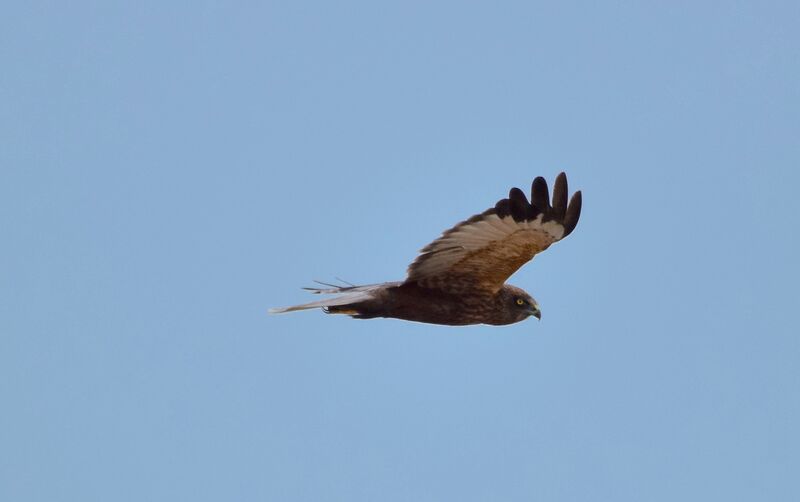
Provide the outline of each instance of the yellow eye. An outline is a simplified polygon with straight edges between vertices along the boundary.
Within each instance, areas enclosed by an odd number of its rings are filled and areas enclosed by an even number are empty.
[[[516,300],[516,304],[520,306],[524,305],[525,303],[525,301],[523,299],[519,298]]]

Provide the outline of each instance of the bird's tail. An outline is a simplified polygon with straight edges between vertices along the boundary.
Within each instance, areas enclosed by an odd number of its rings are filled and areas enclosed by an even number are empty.
[[[373,298],[376,290],[388,284],[377,284],[358,286],[354,285],[344,286],[338,286],[314,281],[323,286],[327,286],[327,288],[303,288],[315,294],[333,294],[338,296],[313,302],[293,306],[278,308],[274,308],[267,310],[271,314],[277,314],[317,308],[321,308],[327,313],[338,313],[354,315],[359,313],[358,309],[353,307],[360,303]]]

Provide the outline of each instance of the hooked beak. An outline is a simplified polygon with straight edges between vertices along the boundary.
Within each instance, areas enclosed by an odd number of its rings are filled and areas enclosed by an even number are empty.
[[[541,312],[538,306],[534,305],[532,305],[528,310],[530,314],[530,316],[536,317],[538,319],[536,320],[541,320]]]

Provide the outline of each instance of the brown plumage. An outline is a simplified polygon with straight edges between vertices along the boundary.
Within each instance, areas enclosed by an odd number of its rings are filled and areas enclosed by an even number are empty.
[[[487,324],[502,325],[518,322],[531,316],[542,317],[537,302],[523,290],[504,283],[510,276],[536,255],[571,233],[577,224],[581,209],[581,191],[576,192],[569,201],[566,175],[562,173],[556,177],[551,202],[546,181],[538,176],[532,184],[531,203],[520,189],[512,187],[508,198],[502,199],[493,207],[458,224],[421,250],[420,254],[408,269],[405,281],[370,285],[322,288],[306,288],[315,293],[339,295],[328,299],[296,306],[270,310],[274,313],[319,308],[330,314],[347,314],[360,319],[384,317],[429,323],[451,325]]]

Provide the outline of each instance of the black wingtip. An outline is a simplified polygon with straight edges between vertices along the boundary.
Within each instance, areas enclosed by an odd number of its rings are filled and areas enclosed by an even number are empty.
[[[568,198],[568,186],[566,174],[562,172],[557,176],[554,184],[552,206],[555,218],[559,220],[563,220],[566,213]]]
[[[567,207],[563,221],[564,231],[563,238],[570,234],[575,228],[578,222],[580,216],[582,205],[582,195],[581,191],[577,191],[572,197]]]
[[[516,200],[526,205],[528,204],[528,200],[524,192],[520,188],[512,187],[509,192],[509,200]]]
[[[527,216],[527,210],[530,205],[523,191],[515,187],[510,190],[509,195],[510,206],[511,214],[515,221],[524,221]]]
[[[503,218],[511,214],[511,203],[509,199],[502,199],[496,203],[495,207],[495,211],[497,215],[501,218]]]
[[[562,238],[568,236],[575,228],[581,213],[582,199],[581,191],[577,191],[568,202],[568,186],[566,174],[562,172],[556,177],[553,189],[553,198],[551,204],[547,182],[543,177],[536,177],[532,183],[531,194],[531,202],[529,203],[523,191],[515,187],[510,190],[508,198],[499,200],[493,209],[487,211],[495,214],[502,218],[511,215],[515,221],[531,221],[543,214],[543,221],[555,220],[565,228]]]
[[[550,206],[548,186],[546,180],[540,176],[534,179],[532,186],[531,200],[533,204],[539,212],[547,213]]]

